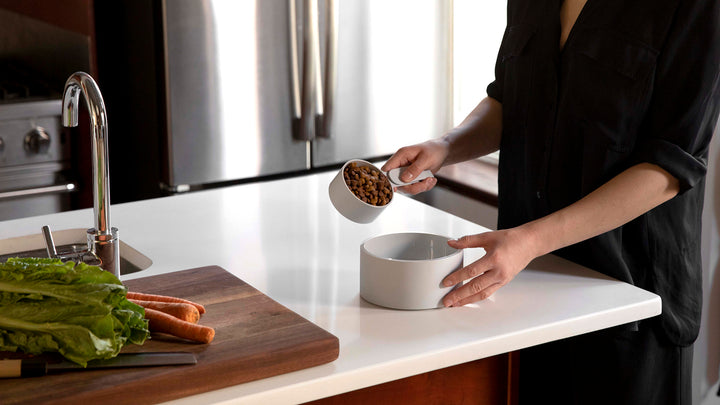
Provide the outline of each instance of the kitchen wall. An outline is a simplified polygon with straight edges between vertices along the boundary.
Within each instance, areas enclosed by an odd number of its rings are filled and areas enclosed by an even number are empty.
[[[720,200],[720,126],[715,132],[709,153],[709,163],[706,183],[705,204],[703,215],[703,232],[702,236],[703,260],[703,315],[700,334],[695,344],[695,349],[693,377],[693,405],[720,405],[720,398],[717,394],[719,388],[720,360],[720,270]]]

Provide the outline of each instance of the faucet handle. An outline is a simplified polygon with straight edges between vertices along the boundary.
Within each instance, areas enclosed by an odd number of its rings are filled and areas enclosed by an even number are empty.
[[[92,251],[89,246],[85,249],[77,251],[58,253],[49,226],[42,226],[42,232],[45,240],[47,253],[49,258],[59,258],[64,262],[69,261],[82,262],[89,265],[100,266],[102,263],[97,254]]]
[[[49,226],[46,225],[42,227],[42,232],[45,240],[47,253],[49,258],[54,258],[58,257],[57,251],[55,246]]]

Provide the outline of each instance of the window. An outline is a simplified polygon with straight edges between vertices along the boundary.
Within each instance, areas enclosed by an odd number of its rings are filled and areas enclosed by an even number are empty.
[[[506,23],[506,1],[490,0],[453,0],[453,7],[453,115],[453,125],[459,124],[475,107],[486,95],[486,87],[494,78],[494,68],[498,50],[501,42]],[[497,159],[497,152],[488,158]]]

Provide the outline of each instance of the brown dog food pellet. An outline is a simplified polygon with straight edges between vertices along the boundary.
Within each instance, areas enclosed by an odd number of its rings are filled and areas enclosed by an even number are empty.
[[[365,166],[359,166],[356,162],[352,162],[345,167],[343,175],[346,183],[355,196],[364,202],[371,205],[380,206],[388,204],[392,197],[392,187],[386,176],[381,172],[373,167]]]

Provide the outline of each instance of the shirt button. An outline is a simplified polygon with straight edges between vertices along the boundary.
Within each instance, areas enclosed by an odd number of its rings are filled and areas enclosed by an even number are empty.
[[[536,192],[537,199],[541,199],[542,198],[541,196],[541,192],[539,191]]]

